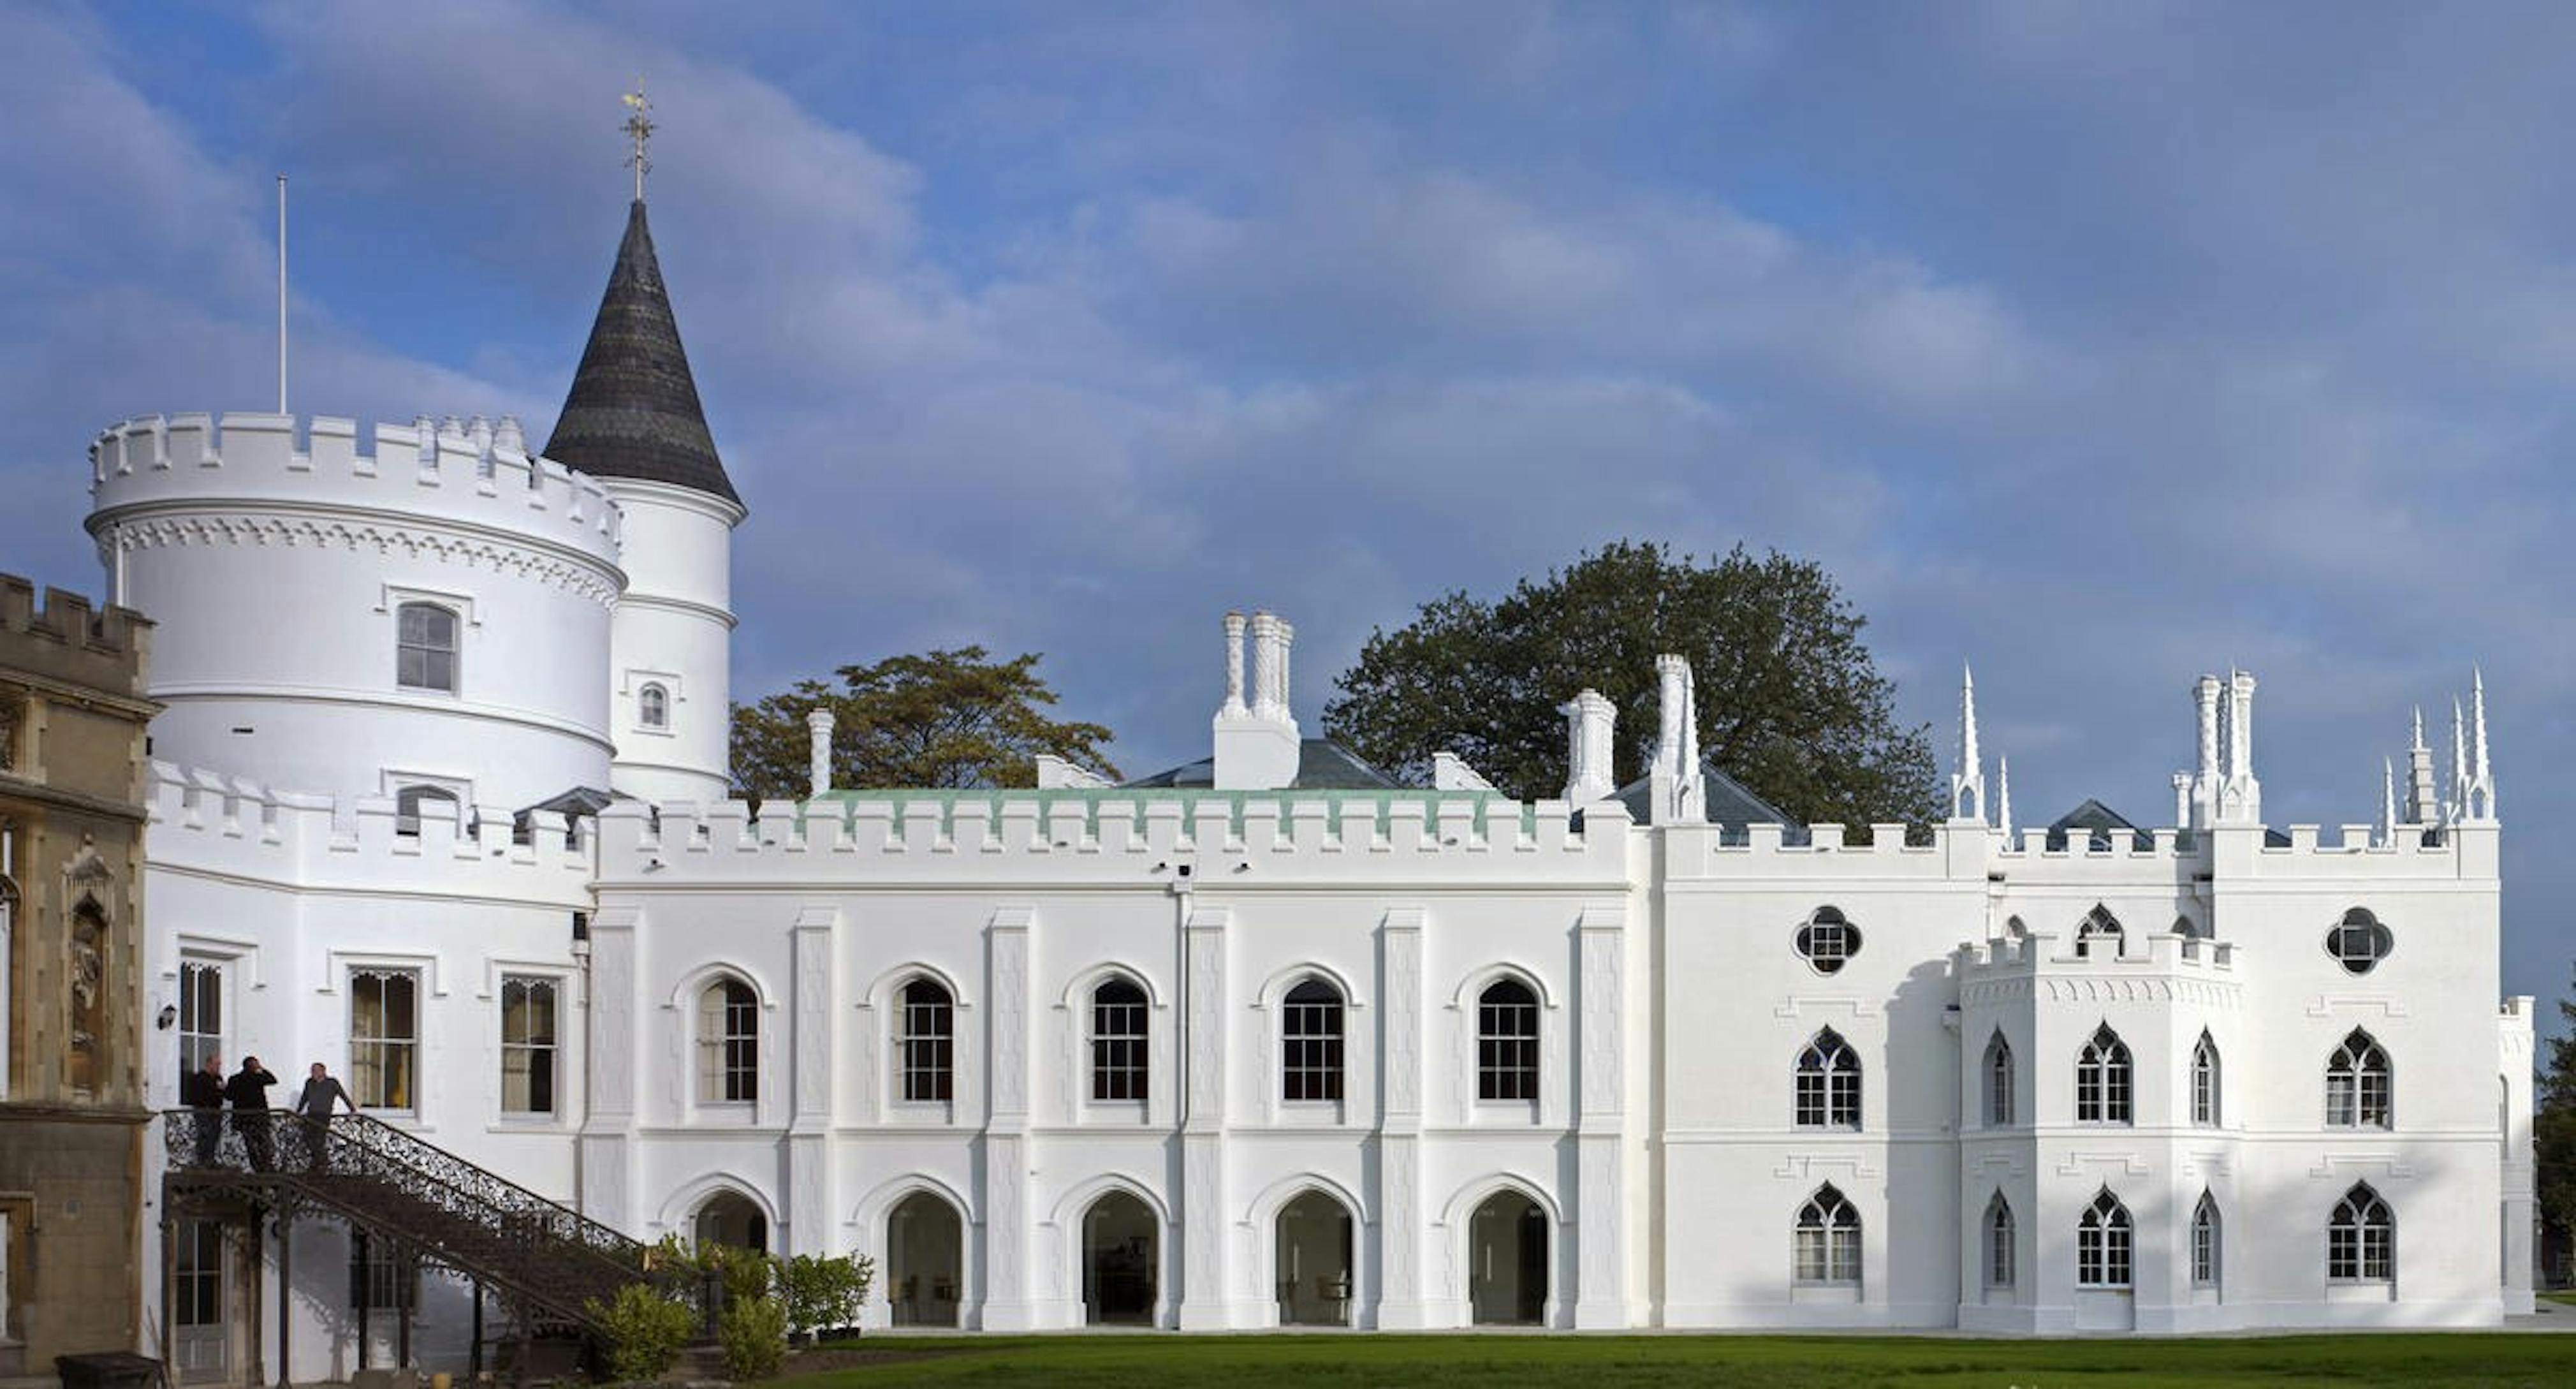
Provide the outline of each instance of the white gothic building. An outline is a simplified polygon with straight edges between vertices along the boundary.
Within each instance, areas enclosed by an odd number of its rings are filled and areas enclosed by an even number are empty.
[[[1968,693],[1949,819],[1912,844],[1902,827],[1795,826],[1700,761],[1688,667],[1662,657],[1663,725],[1652,775],[1614,787],[1610,702],[1566,691],[1572,777],[1561,800],[1513,802],[1445,757],[1432,787],[1403,786],[1298,727],[1288,705],[1288,624],[1232,615],[1208,759],[1118,787],[1046,764],[1037,791],[842,790],[752,812],[725,799],[731,538],[745,514],[707,431],[638,201],[555,436],[534,453],[513,422],[170,415],[115,425],[92,448],[95,535],[115,599],[155,618],[149,989],[176,1021],[156,1036],[155,1103],[203,1056],[258,1054],[287,1086],[323,1060],[384,1129],[548,1199],[644,1241],[669,1233],[878,1260],[869,1324],[1448,1327],[1956,1327],[2008,1332],[2487,1324],[2531,1306],[2531,1001],[2499,998],[2497,828],[2480,690],[2459,722],[2446,794],[2421,734],[2375,825],[2265,827],[2252,755],[2253,678],[2201,677],[2171,828],[2139,829],[2095,803],[2046,828],[2015,829],[2003,784],[1990,806]],[[174,1206],[151,1212],[148,1297],[187,1378],[310,1379],[392,1355],[461,1366],[488,1309],[469,1281],[359,1244],[354,1218],[231,1222]]]

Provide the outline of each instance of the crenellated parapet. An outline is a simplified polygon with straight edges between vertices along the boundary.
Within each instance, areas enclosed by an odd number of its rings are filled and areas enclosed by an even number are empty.
[[[402,815],[391,797],[342,798],[284,791],[201,768],[182,768],[156,759],[149,768],[147,850],[156,866],[180,873],[208,873],[322,890],[337,888],[422,892],[454,897],[554,902],[577,908],[588,905],[594,836],[590,823],[542,810],[529,812],[523,827],[509,808],[423,801],[417,815]]]
[[[24,578],[0,573],[0,644],[0,662],[73,685],[139,698],[143,696],[152,622],[140,614],[115,604],[98,610],[85,595],[48,588],[39,607],[34,586]]]
[[[515,420],[376,424],[362,450],[359,424],[346,418],[238,413],[133,418],[104,431],[91,446],[93,512],[88,527],[111,556],[118,549],[197,544],[334,547],[415,554],[536,574],[608,602],[617,595],[622,516],[599,481],[527,452]]]
[[[2232,942],[2164,933],[2095,938],[2081,943],[2049,933],[2032,933],[1961,945],[1953,954],[1962,1005],[1973,1008],[2028,1001],[2096,1003],[2186,1001],[2227,1008],[2238,1007],[2243,996],[2242,947]]]
[[[1613,802],[1577,809],[1562,801],[1522,803],[1498,795],[1425,792],[1119,792],[1112,790],[836,793],[791,806],[767,805],[757,818],[742,802],[611,805],[600,817],[602,881],[801,881],[844,876],[867,880],[1003,883],[1167,881],[1175,886],[1246,890],[1352,881],[1624,887],[1628,879],[1629,817]]]

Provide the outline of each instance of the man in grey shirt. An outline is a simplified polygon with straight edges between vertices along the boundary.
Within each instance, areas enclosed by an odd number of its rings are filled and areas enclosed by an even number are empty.
[[[308,1077],[299,1091],[294,1108],[309,1127],[308,1139],[309,1167],[317,1172],[326,1166],[329,1138],[328,1122],[335,1111],[335,1102],[355,1113],[359,1110],[339,1080],[329,1074],[325,1065],[317,1061],[311,1065]]]

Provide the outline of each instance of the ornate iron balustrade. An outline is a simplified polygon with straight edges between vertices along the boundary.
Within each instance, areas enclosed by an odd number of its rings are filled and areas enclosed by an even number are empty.
[[[612,1297],[617,1286],[650,1277],[644,1245],[372,1116],[344,1113],[318,1124],[289,1111],[180,1110],[164,1112],[165,1151],[171,1184],[200,1191],[287,1190],[403,1239],[422,1257],[500,1282],[571,1321],[590,1323],[586,1301]]]

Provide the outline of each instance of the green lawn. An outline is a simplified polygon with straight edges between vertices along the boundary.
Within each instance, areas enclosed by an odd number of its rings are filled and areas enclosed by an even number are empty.
[[[1880,1384],[2038,1389],[2119,1385],[2228,1386],[2561,1386],[2576,1384],[2576,1336],[2466,1334],[2306,1336],[2256,1339],[2027,1341],[1878,1337],[1345,1336],[1341,1335],[1179,1337],[1112,1335],[1023,1338],[875,1338],[824,1354],[858,1362],[792,1381],[805,1389],[860,1389],[880,1385],[1048,1386],[1052,1389],[1236,1389],[1265,1384],[1308,1386],[1582,1386],[1586,1389],[1717,1385],[1801,1389]]]

